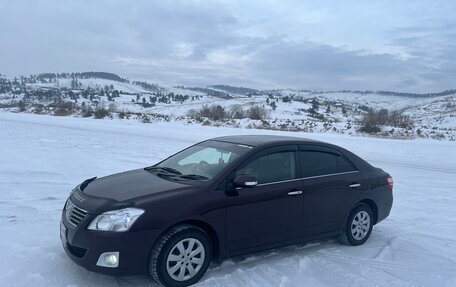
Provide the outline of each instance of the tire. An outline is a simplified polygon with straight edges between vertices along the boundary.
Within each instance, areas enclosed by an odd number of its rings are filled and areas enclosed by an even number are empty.
[[[341,242],[347,245],[355,246],[364,244],[368,239],[372,231],[373,225],[373,214],[371,208],[366,204],[359,204],[351,211],[348,217],[342,233],[339,239]]]
[[[201,228],[188,224],[183,224],[173,227],[159,238],[151,252],[149,260],[149,271],[154,280],[163,286],[169,287],[186,286],[192,285],[199,281],[208,269],[212,256],[212,243],[206,232]]]

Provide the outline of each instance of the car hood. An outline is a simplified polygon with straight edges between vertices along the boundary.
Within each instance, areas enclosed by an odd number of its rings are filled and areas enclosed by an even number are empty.
[[[156,193],[178,190],[189,189],[194,189],[196,186],[166,180],[153,173],[140,169],[134,170],[115,174],[97,179],[91,182],[84,189],[82,193],[91,196],[110,199],[117,201],[123,201],[145,196]]]

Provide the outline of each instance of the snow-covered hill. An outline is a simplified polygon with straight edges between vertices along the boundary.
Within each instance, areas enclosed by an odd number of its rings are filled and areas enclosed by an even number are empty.
[[[230,259],[211,267],[197,287],[238,287],[363,286],[456,286],[456,199],[455,195],[456,177],[456,150],[454,142],[420,139],[405,141],[359,137],[329,133],[324,134],[207,127],[188,125],[178,122],[163,122],[150,125],[117,119],[102,121],[69,117],[57,117],[19,113],[0,113],[0,250],[0,285],[9,287],[106,286],[156,286],[149,277],[112,277],[89,272],[72,262],[63,251],[59,237],[59,222],[63,205],[71,189],[85,179],[150,165],[181,149],[199,141],[216,136],[238,134],[274,134],[300,136],[330,142],[345,147],[392,174],[395,182],[393,208],[389,218],[374,227],[371,237],[364,245],[355,247],[342,245],[332,239],[305,245],[297,245]]]
[[[267,91],[221,85],[199,88],[177,87],[167,87],[141,82],[131,82],[116,75],[107,73],[84,73],[80,74],[49,74],[11,79],[0,77],[0,110],[30,112],[41,114],[68,115],[102,118],[107,117],[139,120],[144,122],[167,121],[177,121],[189,124],[253,128],[277,130],[360,134],[363,119],[371,108],[377,111],[385,108],[389,113],[396,112],[405,120],[405,124],[382,123],[379,128],[367,131],[374,136],[396,138],[427,138],[456,140],[456,94],[451,91],[438,94],[418,95],[383,92],[358,92],[354,91],[334,92],[322,92],[287,89]],[[210,108],[220,106],[215,113],[204,114],[203,108]],[[250,112],[253,106],[259,114]],[[102,112],[94,115],[97,110]]]

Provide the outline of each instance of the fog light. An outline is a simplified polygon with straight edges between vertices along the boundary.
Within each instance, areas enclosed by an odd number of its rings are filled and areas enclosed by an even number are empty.
[[[119,252],[108,252],[101,254],[96,264],[98,266],[114,268],[118,267],[119,261]]]
[[[113,266],[117,264],[117,257],[115,255],[109,254],[111,255],[105,255],[104,260],[107,265]]]

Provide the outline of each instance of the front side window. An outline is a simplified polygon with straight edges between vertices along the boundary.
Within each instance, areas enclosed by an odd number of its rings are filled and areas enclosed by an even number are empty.
[[[295,153],[292,151],[288,151],[286,152],[282,152],[272,153],[258,158],[252,161],[243,167],[236,171],[236,176],[241,175],[252,175],[256,176],[259,184],[276,182],[280,181],[289,180],[297,178],[295,157]]]

